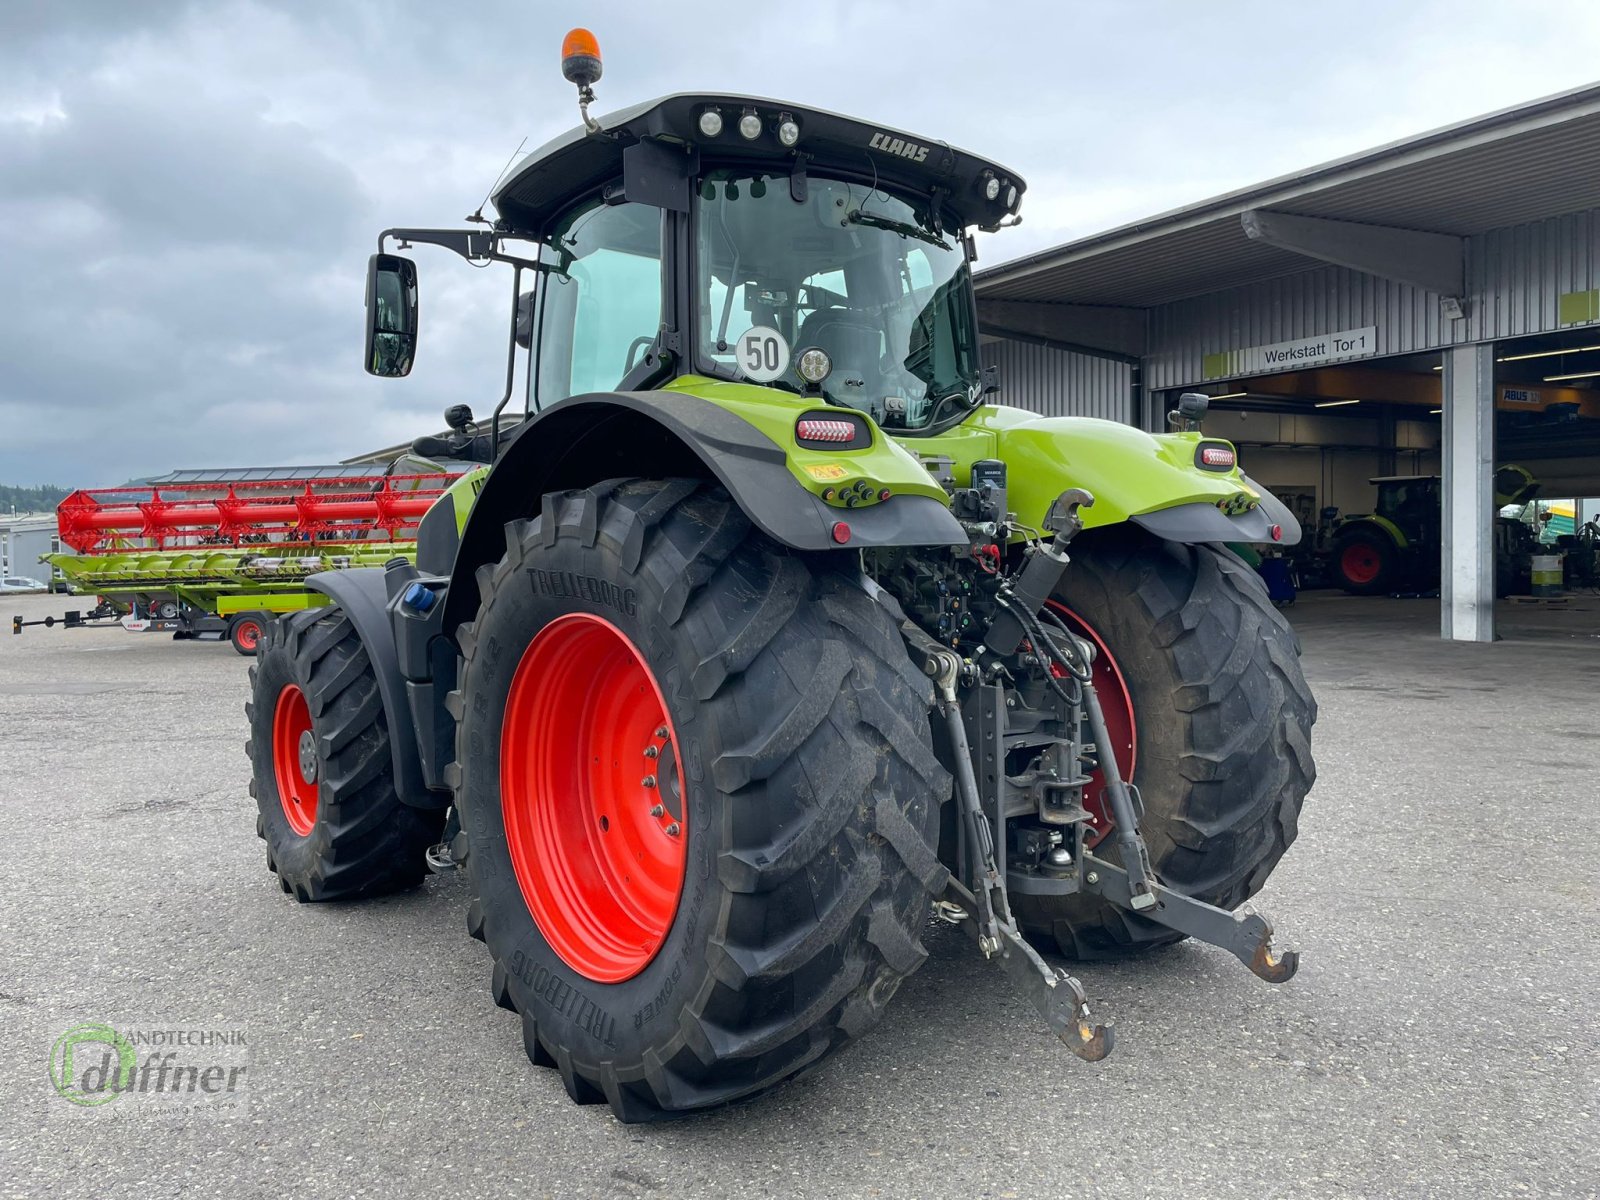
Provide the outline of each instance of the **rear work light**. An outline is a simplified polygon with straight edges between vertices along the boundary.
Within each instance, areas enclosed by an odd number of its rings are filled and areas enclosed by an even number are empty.
[[[1236,463],[1236,451],[1230,446],[1213,444],[1203,444],[1197,449],[1196,464],[1203,469],[1215,471],[1227,471],[1233,469]]]

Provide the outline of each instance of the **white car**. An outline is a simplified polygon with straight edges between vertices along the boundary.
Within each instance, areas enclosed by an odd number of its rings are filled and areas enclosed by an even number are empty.
[[[0,591],[7,592],[20,592],[47,591],[47,585],[42,581],[28,577],[13,576],[0,579]]]

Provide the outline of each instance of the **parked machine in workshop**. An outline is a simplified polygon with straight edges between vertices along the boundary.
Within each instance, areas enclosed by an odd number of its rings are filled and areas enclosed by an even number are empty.
[[[1113,1047],[1076,980],[1040,954],[1115,958],[1193,936],[1225,948],[1266,981],[1287,981],[1298,958],[1272,946],[1270,922],[1241,909],[1289,847],[1314,771],[1309,739],[1315,712],[1291,632],[1254,574],[1223,543],[1293,544],[1299,525],[1237,466],[1233,446],[1196,430],[1205,397],[1186,397],[1171,434],[992,405],[994,378],[980,366],[971,231],[1014,225],[1025,185],[1012,170],[942,143],[801,105],[720,93],[679,94],[596,119],[588,113],[600,67],[592,37],[575,30],[562,65],[579,90],[583,125],[528,157],[491,191],[497,217],[472,230],[386,230],[369,268],[366,370],[405,376],[419,353],[417,265],[393,249],[434,245],[513,275],[505,394],[472,450],[491,466],[474,496],[458,489],[421,519],[417,562],[310,578],[333,603],[275,624],[254,670],[249,720],[257,826],[283,890],[308,903],[413,886],[430,862],[470,874],[468,928],[490,951],[495,1002],[519,1014],[528,1057],[558,1070],[569,1095],[632,1122],[705,1109],[772,1088],[869,1029],[918,965],[929,912],[967,931],[983,957],[1005,969],[1071,1051],[1095,1061]],[[461,832],[441,844],[451,807]]]
[[[1437,475],[1376,477],[1369,481],[1379,490],[1373,513],[1346,516],[1335,521],[1329,540],[1328,559],[1333,582],[1351,594],[1374,595],[1437,589],[1439,583],[1442,518],[1441,479]],[[1496,517],[1496,575],[1501,595],[1515,587],[1518,579],[1525,581],[1533,542]],[[1531,473],[1518,465],[1506,465],[1495,470],[1495,509],[1531,500],[1541,486]]]

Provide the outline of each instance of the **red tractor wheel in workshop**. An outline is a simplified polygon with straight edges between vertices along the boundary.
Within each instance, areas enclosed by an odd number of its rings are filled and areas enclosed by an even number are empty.
[[[788,553],[760,533],[720,489],[695,480],[619,481],[546,497],[540,517],[508,525],[505,557],[477,574],[481,600],[475,620],[457,630],[463,672],[448,705],[458,718],[455,785],[473,891],[468,930],[488,943],[496,1002],[521,1014],[525,1047],[533,1063],[555,1067],[576,1102],[607,1102],[622,1120],[650,1120],[747,1097],[788,1079],[874,1025],[898,986],[926,958],[921,939],[931,899],[948,877],[936,854],[939,809],[950,781],[933,752],[927,714],[932,684],[911,663],[893,618],[853,581],[850,562]]]
[[[1332,549],[1333,574],[1344,591],[1358,595],[1381,595],[1393,591],[1400,583],[1400,553],[1392,537],[1381,529],[1355,528],[1339,534]]]

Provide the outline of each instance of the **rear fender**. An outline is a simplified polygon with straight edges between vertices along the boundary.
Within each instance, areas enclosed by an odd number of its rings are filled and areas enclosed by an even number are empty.
[[[848,550],[885,546],[962,544],[967,537],[944,502],[929,495],[899,494],[884,502],[847,510],[831,506],[798,482],[784,447],[750,421],[712,401],[680,391],[595,393],[562,401],[525,423],[503,449],[458,537],[443,625],[448,633],[475,614],[480,598],[474,574],[479,565],[498,561],[506,551],[505,523],[538,515],[545,495],[617,478],[701,478],[719,481],[759,529],[777,542],[802,552],[840,551],[833,530],[840,521],[849,525]],[[420,564],[427,570],[443,570],[433,559]],[[929,492],[937,490],[924,475],[920,482]],[[923,475],[913,462],[908,470]]]
[[[1342,521],[1333,532],[1334,539],[1362,530],[1376,530],[1387,536],[1400,549],[1408,548],[1410,542],[1399,526],[1389,519],[1375,514],[1351,516]]]

